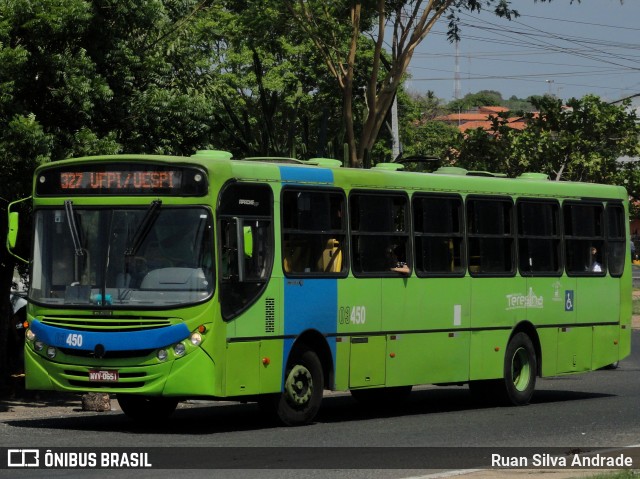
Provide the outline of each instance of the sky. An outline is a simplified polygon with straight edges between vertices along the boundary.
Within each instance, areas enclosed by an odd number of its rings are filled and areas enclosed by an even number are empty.
[[[587,94],[594,94],[606,101],[613,101],[640,93],[640,0],[585,0],[571,4],[569,0],[558,0],[542,3],[531,0],[512,0],[512,7],[521,14],[513,20],[500,19],[489,11],[478,14],[462,13],[461,38],[458,46],[459,96],[484,90],[496,90],[505,98],[549,94],[565,100],[572,97],[580,98]],[[456,47],[446,39],[446,21],[442,20],[417,48],[409,68],[410,78],[406,86],[410,92],[424,94],[429,90],[448,102],[455,98]]]

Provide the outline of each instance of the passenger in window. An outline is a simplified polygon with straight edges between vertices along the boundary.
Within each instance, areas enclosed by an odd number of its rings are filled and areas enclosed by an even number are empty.
[[[410,270],[406,262],[403,262],[399,260],[395,252],[396,246],[389,246],[386,251],[387,260],[389,265],[389,270],[405,275],[410,275]]]
[[[601,264],[597,261],[597,248],[593,247],[591,249],[591,265],[589,270],[592,272],[602,272],[602,268]]]

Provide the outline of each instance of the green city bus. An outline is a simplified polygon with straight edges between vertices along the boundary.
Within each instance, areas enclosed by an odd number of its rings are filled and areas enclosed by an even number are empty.
[[[266,158],[234,160],[224,151],[202,151],[190,157],[127,155],[84,157],[39,166],[34,176],[32,249],[25,357],[27,389],[116,394],[122,410],[130,417],[146,420],[172,414],[180,400],[192,398],[256,401],[288,425],[309,424],[319,410],[324,390],[349,391],[360,401],[398,400],[418,384],[468,384],[474,396],[507,404],[524,405],[531,400],[537,378],[594,370],[615,363],[630,353],[631,274],[627,195],[623,187],[550,181],[542,174],[528,173],[514,180],[446,166],[433,173],[404,172],[397,164],[381,164],[368,170],[343,168],[338,160]],[[15,245],[17,213],[11,213],[9,245]]]

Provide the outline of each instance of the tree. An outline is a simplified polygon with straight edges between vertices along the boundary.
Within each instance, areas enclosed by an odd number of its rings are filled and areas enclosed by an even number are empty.
[[[200,47],[210,52],[210,58],[206,70],[207,93],[221,107],[213,111],[213,125],[226,148],[241,156],[300,156],[324,154],[328,143],[341,145],[340,99],[336,88],[323,65],[312,42],[292,28],[292,20],[280,5],[264,0],[232,0],[213,4],[198,20]]]
[[[484,90],[479,92],[467,94],[461,99],[451,101],[448,105],[449,110],[453,112],[469,110],[473,108],[484,106],[498,106],[503,105],[504,101],[500,92],[488,90]]]
[[[412,97],[400,89],[398,93],[400,116],[400,136],[402,143],[402,157],[426,157],[437,158],[446,161],[459,146],[461,135],[457,128],[438,121],[431,120],[445,111],[445,106],[430,92],[424,97]],[[440,166],[440,162],[433,162],[434,167]]]
[[[584,181],[611,184],[623,184],[635,197],[639,192],[638,175],[636,163],[621,164],[617,159],[626,155],[635,156],[638,152],[640,128],[635,111],[629,109],[629,102],[618,105],[609,104],[592,95],[588,95],[580,99],[570,99],[565,106],[560,100],[547,96],[531,100],[540,113],[529,113],[525,115],[527,126],[521,131],[511,129],[504,117],[494,117],[492,130],[488,133],[482,130],[470,131],[464,141],[457,161],[460,166],[471,169],[485,169],[517,176],[526,171],[545,172],[552,180]]]
[[[421,0],[399,1],[370,0],[346,2],[338,0],[284,0],[293,17],[316,46],[332,76],[336,79],[342,93],[343,115],[351,166],[361,166],[364,159],[373,146],[416,48],[426,37],[438,21],[445,15],[449,22],[449,37],[458,38],[459,13],[463,11],[477,12],[484,8],[493,8],[495,14],[510,18],[518,13],[509,8],[509,0],[455,0],[425,1]],[[367,109],[361,119],[362,126],[356,140],[356,119],[353,100],[355,94],[364,89]],[[358,55],[358,44],[363,41],[362,32],[370,34],[374,47],[373,56],[363,61]],[[368,63],[366,84],[355,83],[356,74]],[[388,56],[384,49],[387,32],[391,32],[391,51]]]
[[[539,110],[539,115],[529,114],[524,137],[514,144],[512,155],[519,164],[548,173],[554,180],[588,181],[602,183],[615,183],[620,180],[620,165],[617,161],[621,156],[636,154],[639,130],[635,111],[628,109],[629,103],[614,105],[601,101],[597,96],[588,95],[580,99],[570,99],[564,108],[561,101],[550,97],[545,97],[533,103]],[[537,147],[532,154],[530,146],[536,138]]]
[[[208,52],[195,50],[190,21],[203,4],[199,1],[151,0],[143,2],[124,2],[117,0],[0,0],[0,169],[0,194],[3,204],[30,195],[33,169],[40,163],[85,154],[126,152],[191,153],[210,136],[208,120],[213,108],[197,81],[201,59],[208,56]],[[5,343],[10,325],[9,294],[15,261],[4,250],[0,256],[0,390],[6,388],[8,375]],[[0,220],[0,236],[6,237],[7,218]]]

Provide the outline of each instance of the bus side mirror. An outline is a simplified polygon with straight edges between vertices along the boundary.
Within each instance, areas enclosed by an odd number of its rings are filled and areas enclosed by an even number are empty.
[[[9,219],[8,232],[7,243],[10,250],[13,250],[15,247],[17,242],[19,219],[19,212],[9,212]]]

